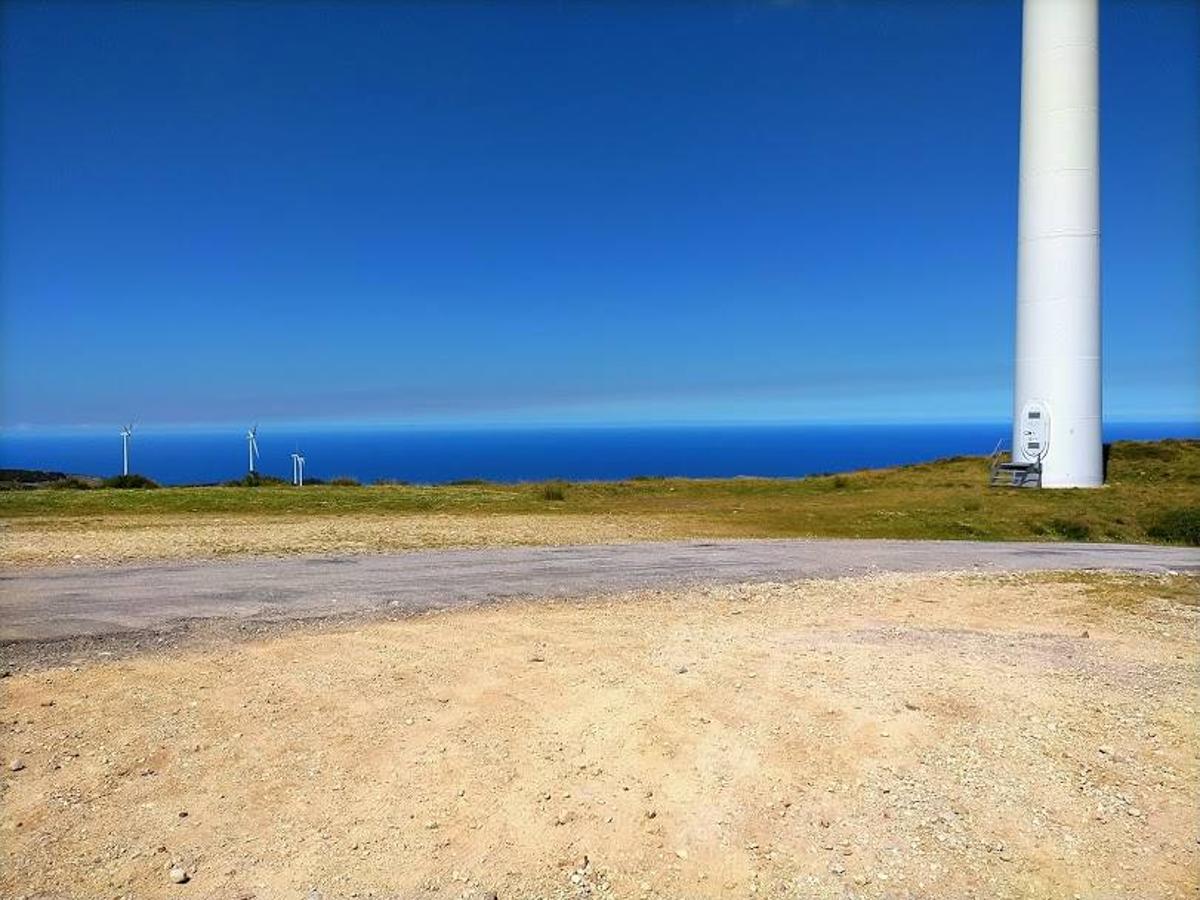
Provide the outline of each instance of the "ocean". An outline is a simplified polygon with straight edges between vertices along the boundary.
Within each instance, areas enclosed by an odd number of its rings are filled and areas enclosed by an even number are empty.
[[[313,478],[354,477],[365,483],[385,479],[422,484],[475,478],[505,482],[550,480],[616,480],[642,475],[705,477],[760,476],[792,477],[918,462],[946,456],[990,453],[998,439],[1009,440],[1008,424],[881,425],[773,425],[476,429],[378,428],[341,431],[259,427],[260,472],[291,479],[291,452],[300,448],[306,456],[306,475]],[[131,448],[131,470],[165,484],[206,484],[241,477],[248,469],[245,430],[234,428],[219,432],[143,430],[135,433]],[[11,430],[0,435],[0,467],[43,469],[98,476],[120,473],[122,441],[115,426],[110,434],[44,434]],[[1200,436],[1200,423],[1113,423],[1105,426],[1105,440]]]

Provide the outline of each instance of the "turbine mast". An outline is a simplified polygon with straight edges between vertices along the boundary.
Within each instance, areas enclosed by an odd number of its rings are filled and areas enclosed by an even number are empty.
[[[1013,463],[1041,463],[1041,484],[1046,487],[1094,487],[1103,484],[1101,377],[1099,170],[1098,0],[1024,0],[1023,29],[1013,450]]]

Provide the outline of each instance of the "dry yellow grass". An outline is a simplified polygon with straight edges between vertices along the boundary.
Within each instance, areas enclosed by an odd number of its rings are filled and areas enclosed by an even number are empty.
[[[191,487],[150,490],[0,490],[0,565],[34,565],[77,560],[87,562],[257,554],[382,551],[428,547],[566,543],[667,538],[861,537],[911,539],[1047,540],[1196,543],[1200,509],[1200,440],[1115,443],[1104,490],[1021,491],[988,489],[985,459],[960,458],[913,466],[801,479],[656,479],[568,484],[470,484],[430,486]]]
[[[66,563],[113,563],[150,559],[208,558],[235,555],[266,555],[383,552],[426,548],[609,543],[671,539],[688,535],[687,519],[641,515],[572,514],[512,514],[464,515],[430,513],[406,515],[349,515],[320,517],[206,516],[165,516],[147,515],[47,522],[31,519],[0,526],[0,565],[28,567]]]

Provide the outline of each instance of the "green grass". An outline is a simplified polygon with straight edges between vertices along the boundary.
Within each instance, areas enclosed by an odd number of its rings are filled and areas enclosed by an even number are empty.
[[[805,536],[1016,540],[1068,540],[1197,543],[1196,523],[1200,508],[1200,440],[1167,440],[1155,442],[1119,442],[1112,446],[1106,488],[1094,490],[1019,490],[986,488],[987,460],[963,457],[910,466],[801,479],[719,479],[637,478],[619,482],[500,484],[473,481],[441,486],[379,485],[352,487],[332,485],[292,486],[167,488],[151,491],[38,489],[0,492],[0,519],[74,520],[111,516],[261,515],[272,516],[404,515],[437,512],[482,515],[505,513],[652,515],[670,519],[679,534],[700,537],[772,537]]]

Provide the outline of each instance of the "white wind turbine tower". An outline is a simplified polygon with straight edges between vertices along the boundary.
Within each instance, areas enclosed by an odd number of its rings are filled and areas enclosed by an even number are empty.
[[[1013,447],[1013,464],[1040,467],[1040,485],[1050,488],[1097,487],[1103,484],[1101,356],[1098,0],[1024,0],[1022,74]]]
[[[123,449],[123,469],[122,474],[127,476],[129,473],[129,447],[134,427],[133,423],[125,425],[122,429],[120,433],[122,437]]]
[[[249,470],[250,474],[254,474],[256,462],[259,457],[259,451],[256,438],[257,428],[256,424],[248,430],[246,437],[248,444]]]
[[[293,463],[293,485],[298,486],[303,486],[305,457],[297,450],[291,455]]]

